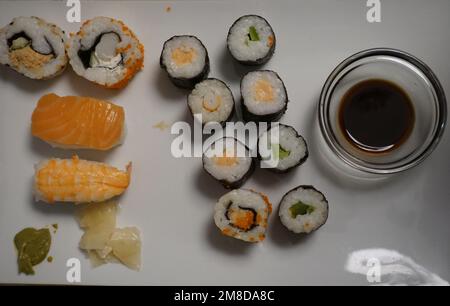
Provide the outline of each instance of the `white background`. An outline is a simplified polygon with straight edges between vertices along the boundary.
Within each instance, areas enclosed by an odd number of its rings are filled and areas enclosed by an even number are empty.
[[[367,22],[365,0],[257,1],[221,1],[91,1],[82,3],[82,20],[101,15],[121,19],[132,28],[145,46],[145,68],[121,91],[103,89],[76,76],[69,67],[61,77],[48,81],[35,81],[27,79],[4,67],[0,67],[0,282],[66,283],[66,260],[71,257],[81,258],[83,284],[191,284],[294,285],[317,284],[367,284],[365,276],[349,273],[345,268],[348,256],[353,251],[370,248],[381,248],[400,252],[446,280],[450,280],[450,200],[450,142],[448,130],[439,147],[423,165],[381,183],[365,184],[351,180],[331,169],[320,156],[318,147],[316,109],[321,88],[331,70],[343,59],[360,50],[372,47],[395,47],[414,54],[429,64],[441,81],[446,92],[450,94],[450,1],[392,0],[382,2],[382,23],[372,25]],[[222,236],[213,224],[213,206],[225,190],[202,171],[200,159],[174,159],[170,153],[171,136],[169,130],[161,131],[151,126],[161,121],[171,124],[180,120],[192,121],[186,107],[185,92],[173,87],[159,67],[159,57],[163,42],[175,34],[193,34],[201,39],[209,51],[211,62],[211,76],[220,78],[229,83],[238,101],[240,77],[248,70],[232,62],[226,50],[226,36],[230,25],[240,16],[249,13],[260,14],[268,19],[277,34],[277,52],[266,68],[276,70],[284,80],[291,102],[281,122],[292,125],[307,139],[310,149],[309,161],[290,175],[278,175],[258,169],[245,186],[267,193],[276,210],[283,194],[299,184],[311,184],[325,193],[330,203],[330,219],[321,230],[307,238],[300,239],[283,229],[275,212],[271,217],[266,241],[258,245],[250,245]],[[30,136],[30,117],[38,98],[49,92],[65,95],[83,95],[110,100],[125,107],[128,131],[124,145],[108,153],[78,152],[81,158],[103,161],[122,168],[129,161],[134,162],[132,184],[120,201],[122,205],[118,220],[120,226],[135,225],[141,229],[143,238],[143,269],[138,273],[114,264],[92,270],[77,245],[82,233],[74,218],[74,207],[70,205],[51,206],[33,201],[31,190],[34,164],[48,157],[69,157],[73,152],[53,149]],[[12,243],[15,233],[27,226],[42,227],[53,223],[60,224],[52,245],[53,263],[42,263],[33,277],[17,274],[16,254]],[[0,26],[6,25],[15,16],[36,15],[56,23],[68,32],[78,30],[79,24],[69,24],[65,19],[65,1],[0,1]],[[171,5],[171,13],[164,9]]]

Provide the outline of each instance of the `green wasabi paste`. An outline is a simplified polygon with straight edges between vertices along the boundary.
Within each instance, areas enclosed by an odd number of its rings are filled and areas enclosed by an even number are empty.
[[[34,275],[35,273],[33,269],[33,266],[37,265],[44,261],[48,255],[51,244],[51,237],[49,229],[45,228],[39,230],[32,228],[26,228],[15,235],[14,242],[15,246],[18,252],[18,259],[19,273],[23,273],[27,275]]]

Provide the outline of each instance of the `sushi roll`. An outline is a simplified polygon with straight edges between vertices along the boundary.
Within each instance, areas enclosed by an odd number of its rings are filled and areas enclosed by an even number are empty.
[[[202,124],[206,124],[210,122],[217,122],[223,125],[233,116],[234,110],[234,100],[233,95],[229,87],[223,82],[217,79],[207,79],[195,85],[196,86],[188,96],[188,106],[192,115],[201,114],[202,116]]]
[[[226,189],[233,189],[238,188],[243,185],[245,181],[249,178],[255,169],[255,163],[250,151],[243,143],[234,138],[225,137],[216,141],[208,148],[205,151],[202,158],[204,170],[223,185]]]
[[[215,206],[214,220],[216,225],[224,235],[228,236],[248,242],[259,242],[265,240],[265,234],[268,224],[268,219],[272,210],[272,206],[267,197],[260,193],[251,190],[241,189],[237,189],[227,193],[220,198]]]
[[[31,129],[32,135],[48,143],[54,147],[66,149],[83,149],[108,150],[122,143],[125,133],[125,114],[123,108],[110,102],[95,99],[88,97],[80,97],[72,96],[60,97],[55,94],[47,94],[40,99],[32,115],[31,124]]]
[[[275,161],[273,167],[268,166],[267,168],[275,172],[282,173],[288,172],[298,166],[304,163],[307,159],[309,154],[307,145],[304,139],[293,127],[283,124],[279,124],[264,132],[259,138],[258,141],[258,156],[262,163],[266,163],[266,160],[271,159]],[[278,137],[278,139],[274,139],[274,137]]]
[[[201,41],[195,36],[184,35],[180,36],[175,36],[171,38],[164,43],[160,59],[160,65],[167,73],[169,78],[175,86],[186,89],[193,89],[196,84],[207,78],[210,70],[209,58],[207,50]]]
[[[136,73],[142,69],[144,58],[144,48],[134,33],[121,21],[105,17],[97,17],[83,23],[78,33],[72,35],[69,41],[68,53],[73,70],[80,76],[92,82],[108,88],[121,88],[127,85],[127,84]]]
[[[312,186],[303,185],[293,189],[284,195],[280,203],[279,210],[279,216],[283,225],[292,232],[297,233],[303,233],[307,234],[318,229],[325,224],[328,218],[329,210],[328,202],[323,194]]]
[[[125,172],[105,164],[91,161],[81,160],[76,156],[71,159],[51,159],[43,161],[37,165],[35,169],[34,185],[35,201],[43,201],[49,203],[62,202],[86,203],[91,202],[103,202],[121,194],[126,190],[130,183],[131,171],[131,162],[127,167]]]
[[[63,72],[67,65],[68,61],[65,45],[66,37],[63,31],[59,27],[40,18],[36,17],[16,17],[6,26],[0,29],[0,63],[10,67],[21,74],[32,79],[47,79],[52,78]]]
[[[261,65],[270,60],[274,53],[276,45],[276,38],[273,30],[267,20],[262,17],[255,15],[246,15],[234,22],[229,31],[227,39],[227,47],[233,58],[242,64],[247,65]]]
[[[242,79],[240,87],[242,99],[242,111],[244,120],[247,121],[266,122],[275,121],[282,117],[286,110],[287,110],[288,98],[287,92],[283,82],[276,72],[268,70],[260,70],[247,73]]]

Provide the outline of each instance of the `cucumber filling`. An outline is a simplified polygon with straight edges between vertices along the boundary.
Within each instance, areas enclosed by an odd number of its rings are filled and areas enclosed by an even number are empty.
[[[282,160],[290,156],[291,151],[285,149],[278,144],[273,144],[272,147],[272,153],[275,160],[280,159],[278,160]]]
[[[298,215],[305,216],[303,215],[308,215],[314,212],[315,211],[315,207],[304,203],[300,201],[298,201],[298,202],[292,205],[289,209],[290,212],[293,219],[294,218],[295,219]]]
[[[260,38],[258,33],[255,27],[253,26],[252,25],[249,29],[249,31],[248,35],[249,41],[254,41],[252,42],[259,41],[260,41]]]

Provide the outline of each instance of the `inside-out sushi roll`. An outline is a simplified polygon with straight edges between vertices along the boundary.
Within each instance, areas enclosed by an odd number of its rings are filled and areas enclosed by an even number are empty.
[[[234,59],[243,64],[248,65],[260,65],[266,63],[272,56],[275,50],[276,42],[274,31],[268,22],[262,17],[254,15],[246,15],[234,22],[229,31],[227,39],[227,45],[230,52]]]
[[[327,200],[323,194],[312,186],[303,185],[293,189],[284,195],[279,206],[279,215],[282,223],[286,228],[295,233],[305,233],[307,234],[320,228],[328,220],[329,206]]]
[[[258,154],[262,164],[266,164],[265,168],[267,168],[272,171],[284,173],[289,171],[305,162],[309,155],[307,145],[304,139],[293,127],[282,124],[278,124],[263,133],[258,140]],[[273,164],[269,164],[267,160],[273,161]]]
[[[236,189],[222,196],[218,201],[215,206],[214,220],[216,225],[221,231],[225,235],[248,242],[259,242],[265,240],[265,234],[268,224],[268,219],[273,207],[265,195],[254,191],[243,189]]]
[[[67,65],[68,59],[66,52],[65,45],[66,37],[64,33],[59,27],[40,18],[36,17],[16,17],[6,26],[0,29],[0,63],[9,66],[16,71],[32,79],[49,79],[61,73]]]
[[[268,70],[259,70],[257,71],[249,72],[241,79],[242,112],[245,121],[261,121],[266,122],[278,120],[285,112],[287,110],[288,98],[287,92],[283,82],[276,72]]]
[[[199,82],[207,78],[210,69],[208,53],[204,45],[197,37],[188,35],[184,35],[180,36],[175,36],[171,38],[164,43],[160,59],[160,65],[162,69],[164,69],[175,86],[182,88],[191,89]]]
[[[239,188],[252,174],[255,168],[255,164],[250,151],[243,143],[234,138],[225,137],[216,141],[208,148],[205,151],[202,158],[204,170],[214,178],[223,184],[224,187],[230,189]]]
[[[129,81],[143,66],[144,54],[144,48],[134,33],[121,21],[105,17],[97,17],[83,23],[78,33],[72,35],[69,41],[69,46],[68,53],[73,70],[80,76],[99,85],[109,88],[123,88]]]
[[[192,92],[188,96],[188,107],[193,115],[200,114],[202,115],[202,125],[211,122],[217,122],[223,124],[233,116],[234,110],[234,100],[233,95],[229,87],[223,82],[217,79],[206,79],[196,85]]]

